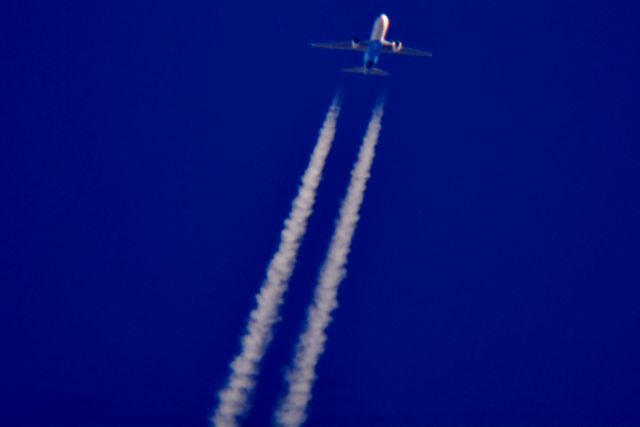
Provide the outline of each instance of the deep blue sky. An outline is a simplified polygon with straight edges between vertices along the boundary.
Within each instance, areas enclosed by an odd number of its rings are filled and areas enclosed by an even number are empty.
[[[511,1],[143,2],[8,1],[0,9],[0,424],[4,426],[204,426],[239,346],[239,339],[325,113],[335,91],[342,87],[345,102],[336,139],[276,337],[265,363],[248,426],[267,425],[282,389],[282,376],[304,316],[355,156],[376,98],[389,90],[378,152],[326,353],[321,362],[308,426],[352,426],[546,424],[640,424],[640,229],[638,99],[640,7],[633,2],[577,1]],[[392,74],[385,79],[340,74],[339,68],[361,64],[357,54],[311,50],[309,42],[367,37],[374,17],[384,11],[392,19],[389,37],[434,53],[434,58],[384,57],[379,66]]]

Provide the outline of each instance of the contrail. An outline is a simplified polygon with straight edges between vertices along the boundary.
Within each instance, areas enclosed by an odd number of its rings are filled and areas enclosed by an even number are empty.
[[[256,298],[257,305],[250,314],[246,332],[241,341],[241,351],[231,364],[231,373],[226,386],[219,392],[219,403],[210,421],[217,427],[235,427],[248,408],[251,395],[254,388],[262,359],[273,335],[273,328],[278,319],[278,313],[295,264],[299,247],[306,230],[308,219],[311,215],[316,196],[316,191],[321,179],[323,169],[335,135],[341,100],[339,93],[334,99],[326,116],[308,166],[302,178],[297,196],[293,201],[289,217],[285,220],[278,249],[269,264],[264,282]]]
[[[320,271],[318,284],[314,296],[314,301],[308,312],[306,327],[297,344],[292,366],[287,375],[288,391],[275,413],[275,424],[284,427],[299,427],[306,419],[307,406],[311,398],[312,387],[316,377],[316,366],[325,346],[327,338],[326,329],[331,321],[331,313],[336,308],[338,287],[346,274],[346,265],[351,243],[359,218],[359,213],[374,157],[383,115],[384,98],[375,108],[358,155],[358,159],[352,170],[351,179],[346,196],[342,204],[326,259]]]

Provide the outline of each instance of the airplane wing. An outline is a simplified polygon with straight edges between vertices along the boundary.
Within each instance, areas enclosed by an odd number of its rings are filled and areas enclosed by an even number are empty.
[[[354,43],[351,41],[339,41],[341,42],[317,43],[311,43],[311,46],[318,48],[334,49],[341,50],[347,50],[359,52],[362,52],[366,50],[369,41],[359,41],[354,47]]]
[[[416,56],[431,57],[433,53],[429,52],[420,50],[406,47],[402,47],[399,51],[394,51],[392,45],[387,45],[383,47],[382,53],[403,55]]]

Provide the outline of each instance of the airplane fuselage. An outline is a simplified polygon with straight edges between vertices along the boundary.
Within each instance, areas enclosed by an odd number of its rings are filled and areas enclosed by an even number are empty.
[[[375,21],[372,30],[369,43],[364,55],[364,64],[367,70],[374,68],[377,63],[384,44],[386,42],[385,38],[389,27],[389,19],[385,14],[381,14]]]

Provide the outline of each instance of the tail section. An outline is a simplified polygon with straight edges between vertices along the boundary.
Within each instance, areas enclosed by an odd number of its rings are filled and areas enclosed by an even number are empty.
[[[344,72],[358,74],[368,75],[387,76],[389,75],[389,73],[385,71],[381,70],[377,68],[367,68],[363,66],[362,67],[346,68],[341,70]]]

